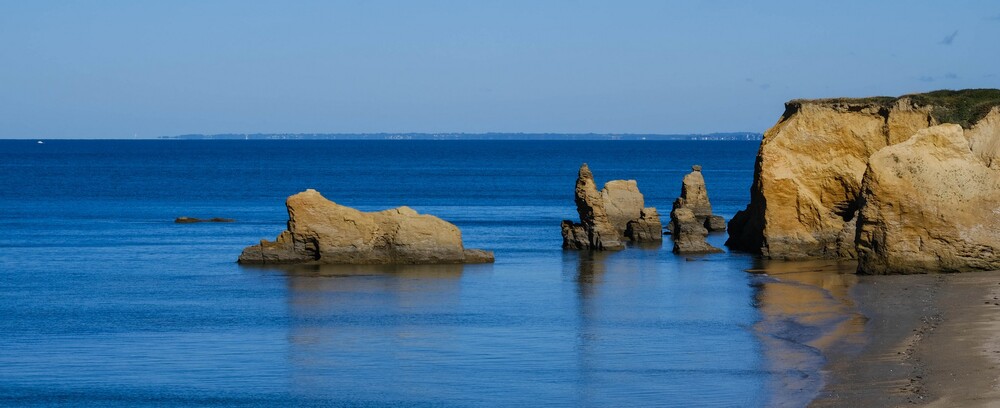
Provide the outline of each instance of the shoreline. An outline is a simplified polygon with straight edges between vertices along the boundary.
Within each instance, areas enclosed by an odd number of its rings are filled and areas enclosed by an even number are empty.
[[[954,274],[861,276],[850,290],[850,296],[866,320],[864,326],[865,345],[858,350],[833,349],[826,353],[826,363],[822,371],[826,383],[809,407],[922,405],[936,407],[959,406],[1000,406],[1000,391],[997,387],[997,380],[1000,375],[1000,271]]]

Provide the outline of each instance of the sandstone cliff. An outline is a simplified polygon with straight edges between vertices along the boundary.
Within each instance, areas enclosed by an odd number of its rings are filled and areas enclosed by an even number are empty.
[[[796,100],[786,103],[785,111],[778,123],[765,133],[757,158],[750,202],[746,209],[738,213],[729,223],[730,235],[727,245],[735,249],[759,253],[767,258],[788,259],[821,258],[856,258],[855,238],[862,182],[870,157],[881,149],[906,141],[918,131],[942,123],[959,123],[966,129],[963,135],[974,155],[993,167],[1000,165],[996,134],[1000,126],[1000,90],[966,90],[962,91],[943,91],[892,98],[884,97],[857,99]]]
[[[881,150],[872,156],[863,179],[857,241],[859,260],[859,272],[871,274],[920,273],[929,271],[958,272],[973,270],[1000,270],[1000,169],[990,168],[982,154],[975,154],[960,125],[947,124],[922,130],[905,142]],[[1000,138],[998,131],[988,143],[996,143]]]
[[[405,206],[384,211],[367,213],[337,204],[324,198],[319,192],[310,189],[289,197],[286,201],[289,218],[286,229],[273,242],[262,240],[260,244],[247,247],[240,256],[238,262],[244,264],[297,264],[306,263],[329,264],[421,264],[444,263],[480,263],[493,262],[493,252],[464,249],[460,230],[452,224],[430,215],[423,215]]]
[[[575,192],[575,201],[581,222],[575,223],[569,220],[564,220],[561,225],[564,249],[618,250],[624,248],[625,239],[635,242],[646,241],[662,241],[661,222],[655,207],[644,208],[644,199],[638,188],[635,180],[614,180],[607,182],[602,190],[598,192],[592,173],[587,165],[583,164],[579,169]]]

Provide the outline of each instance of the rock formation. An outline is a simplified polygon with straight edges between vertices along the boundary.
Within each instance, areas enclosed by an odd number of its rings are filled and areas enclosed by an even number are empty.
[[[1000,90],[966,90],[962,91],[939,91],[896,98],[884,97],[855,99],[795,100],[786,104],[784,113],[778,123],[765,133],[757,158],[749,205],[729,222],[730,237],[726,244],[732,248],[759,253],[767,258],[782,259],[831,258],[856,259],[857,214],[860,208],[863,177],[873,154],[886,147],[904,142],[920,130],[942,123],[958,123],[967,129],[964,136],[974,155],[991,167],[1000,166],[1000,143],[994,136],[1000,128]]]
[[[717,215],[711,215],[705,220],[704,225],[707,230],[711,232],[717,232],[726,231],[727,227],[726,221],[724,217]]]
[[[955,272],[974,270],[1000,270],[1000,169],[988,167],[994,162],[987,155],[974,153],[960,126],[949,124],[924,129],[905,142],[882,149],[871,157],[863,178],[857,240],[859,272],[871,274],[919,273],[930,271]],[[1000,132],[992,132],[992,139],[983,143],[996,145],[1000,140]]]
[[[623,237],[629,222],[641,218],[644,207],[644,198],[638,189],[636,180],[611,180],[606,183],[600,193],[602,202],[608,217],[608,220],[620,237]]]
[[[706,184],[703,176],[701,172],[702,168],[700,165],[694,165],[691,172],[682,179],[681,195],[673,204],[673,209],[682,208],[689,208],[708,231],[726,231],[725,221],[723,217],[712,214],[712,207],[708,196]]]
[[[642,208],[638,219],[628,221],[624,235],[628,239],[633,242],[643,242],[662,241],[662,226],[659,214],[655,208],[652,207]]]
[[[430,215],[422,215],[407,207],[367,213],[337,204],[326,199],[315,190],[310,189],[289,197],[286,202],[289,218],[286,229],[273,242],[262,240],[260,244],[246,247],[237,261],[242,264],[422,264],[445,263],[485,263],[494,261],[492,252],[464,249],[460,230],[452,224]]]
[[[686,254],[709,253],[723,252],[722,250],[710,245],[705,241],[709,231],[704,227],[704,222],[699,220],[692,209],[685,207],[679,207],[672,210],[671,215],[671,227],[673,243],[673,252],[679,254]]]
[[[635,180],[615,180],[607,182],[602,190],[598,192],[592,173],[587,165],[583,164],[579,170],[575,192],[575,201],[581,222],[577,223],[567,220],[562,222],[563,249],[617,250],[624,248],[625,239],[635,242],[642,241],[662,241],[660,218],[655,208],[644,208],[644,200]]]
[[[681,200],[681,205],[692,210],[695,216],[703,219],[712,215],[712,207],[708,197],[707,190],[704,178],[701,172],[702,168],[700,165],[693,165],[691,173],[687,174],[682,180],[681,194],[679,200]]]
[[[704,178],[702,174],[700,165],[693,165],[692,172],[683,177],[680,197],[675,200],[673,204],[669,229],[674,243],[673,252],[679,254],[709,253],[722,252],[722,250],[707,243],[706,238],[709,231],[720,230],[725,231],[724,218],[712,215],[712,208],[708,196]]]

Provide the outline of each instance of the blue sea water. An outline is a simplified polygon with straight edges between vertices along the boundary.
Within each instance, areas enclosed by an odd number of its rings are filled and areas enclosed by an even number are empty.
[[[632,247],[613,254],[561,250],[560,220],[576,218],[572,193],[579,164],[588,162],[600,185],[610,179],[636,179],[648,205],[666,215],[691,164],[702,164],[715,212],[729,218],[747,203],[758,142],[652,141],[51,141],[4,141],[0,148],[0,406],[739,406],[798,405],[809,401],[821,385],[823,345],[854,342],[850,308],[810,266],[767,274],[746,272],[767,266],[742,253],[679,258],[671,253],[669,236],[662,246]],[[234,262],[244,246],[275,237],[285,226],[284,198],[309,187],[335,202],[369,211],[405,205],[459,225],[467,247],[495,250],[495,265],[277,269],[240,267]],[[235,218],[235,223],[173,224],[178,216]],[[714,233],[709,241],[721,247],[726,235]]]

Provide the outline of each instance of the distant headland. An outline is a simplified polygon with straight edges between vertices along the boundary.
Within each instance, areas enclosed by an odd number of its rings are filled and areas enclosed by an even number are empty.
[[[730,132],[725,133],[691,134],[641,134],[563,133],[262,133],[190,134],[171,136],[161,136],[157,139],[195,140],[683,140],[758,141],[762,139],[762,133],[744,132]]]

